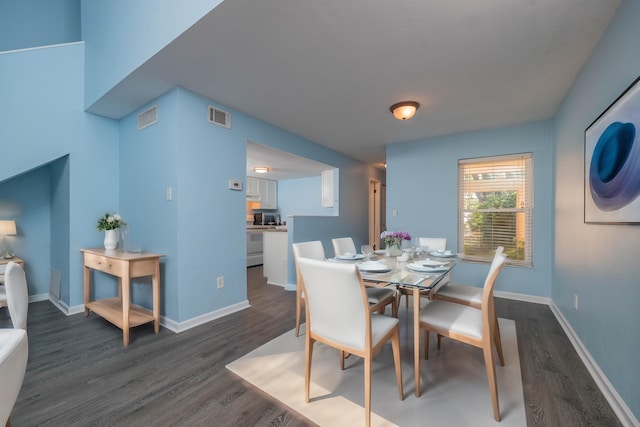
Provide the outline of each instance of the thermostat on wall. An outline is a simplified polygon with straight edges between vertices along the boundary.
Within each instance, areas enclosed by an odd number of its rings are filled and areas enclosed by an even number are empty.
[[[242,181],[238,180],[232,180],[229,180],[229,189],[233,190],[240,191],[243,189],[243,185]]]

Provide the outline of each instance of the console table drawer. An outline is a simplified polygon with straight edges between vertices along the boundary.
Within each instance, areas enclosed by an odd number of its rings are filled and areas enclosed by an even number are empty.
[[[127,267],[128,262],[120,260],[103,256],[88,253],[84,253],[84,262],[85,266],[90,268],[114,275],[121,276]]]

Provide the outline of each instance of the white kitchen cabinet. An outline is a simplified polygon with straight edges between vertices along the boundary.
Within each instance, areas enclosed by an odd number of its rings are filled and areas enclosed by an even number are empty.
[[[259,179],[260,209],[277,209],[277,181],[264,179]]]
[[[334,207],[334,170],[323,170],[322,173],[322,208],[330,208]]]
[[[285,287],[287,284],[288,260],[288,233],[285,231],[268,230],[263,233],[264,237],[263,275],[268,279],[266,283]]]
[[[258,199],[260,194],[259,191],[259,182],[260,180],[258,178],[246,176],[246,197],[249,198],[253,198],[256,200]]]

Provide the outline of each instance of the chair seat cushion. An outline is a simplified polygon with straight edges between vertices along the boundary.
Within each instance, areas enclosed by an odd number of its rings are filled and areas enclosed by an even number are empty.
[[[427,305],[421,310],[419,318],[421,324],[451,331],[480,339],[482,338],[482,323],[481,310],[464,305],[438,300],[434,300],[427,303]]]
[[[383,288],[367,287],[366,290],[368,302],[372,304],[376,304],[387,298],[395,295],[395,290],[390,288]]]
[[[372,314],[371,317],[372,344],[373,347],[378,344],[386,334],[398,324],[398,319],[388,316],[376,314]]]
[[[479,307],[482,300],[483,288],[481,288],[463,285],[448,284],[438,290],[437,294],[446,297],[467,302]]]

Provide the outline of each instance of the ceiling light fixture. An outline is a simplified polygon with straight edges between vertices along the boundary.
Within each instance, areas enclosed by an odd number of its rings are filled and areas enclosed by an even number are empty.
[[[390,111],[392,112],[394,117],[399,120],[407,120],[413,117],[420,105],[418,102],[412,101],[405,101],[394,104],[390,107]]]
[[[253,171],[256,173],[260,173],[261,174],[266,173],[270,171],[270,168],[261,166],[257,167],[253,167]]]

